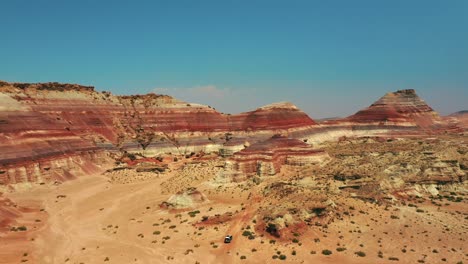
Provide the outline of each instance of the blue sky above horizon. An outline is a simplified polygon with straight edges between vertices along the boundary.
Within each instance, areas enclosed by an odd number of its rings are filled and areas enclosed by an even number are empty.
[[[392,1],[359,0],[355,1],[145,1],[74,1],[54,0],[34,1],[1,1],[2,15],[0,49],[0,80],[16,82],[42,82],[53,81],[77,83],[96,86],[97,90],[107,90],[117,94],[142,94],[150,92],[165,93],[187,101],[210,105],[223,112],[235,113],[251,110],[266,104],[279,101],[291,101],[314,118],[350,115],[391,91],[412,88],[437,111],[446,114],[468,108],[468,0],[436,1],[432,0]]]

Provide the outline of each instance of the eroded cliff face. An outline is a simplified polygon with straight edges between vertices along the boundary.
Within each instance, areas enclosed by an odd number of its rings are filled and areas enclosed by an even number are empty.
[[[243,180],[247,177],[260,176],[270,176],[279,173],[283,165],[303,166],[305,165],[320,164],[329,158],[328,154],[324,151],[319,149],[315,149],[301,140],[289,138],[280,135],[276,135],[265,141],[258,142],[240,151],[235,153],[232,157],[227,160],[226,165],[225,177],[229,177],[235,181]]]
[[[446,122],[429,106],[416,93],[414,89],[409,89],[388,93],[369,106],[346,118],[338,118],[324,121],[319,124],[325,132],[321,134],[323,141],[337,139],[341,137],[351,137],[374,136],[406,137],[425,136],[432,134],[442,133],[448,130],[453,132],[459,131],[459,127],[455,126],[451,126]],[[314,137],[310,138],[314,142]]]
[[[439,121],[440,119],[439,115],[419,97],[413,89],[407,89],[394,92],[388,93],[370,106],[347,118],[350,122],[365,123],[394,124],[425,127],[433,125]]]
[[[445,121],[450,130],[455,132],[464,133],[468,130],[468,110],[464,110],[449,115],[442,118],[445,120]]]
[[[0,82],[0,185],[27,182],[58,181],[95,171],[106,170],[114,161],[113,157],[125,152],[138,153],[148,157],[153,157],[164,153],[183,154],[195,152],[218,152],[227,157],[244,149],[246,145],[264,144],[265,152],[269,151],[268,139],[277,134],[296,140],[305,145],[315,144],[345,136],[404,135],[421,135],[435,132],[432,128],[440,123],[438,115],[410,89],[387,94],[369,107],[347,118],[318,124],[302,111],[290,103],[278,103],[265,106],[252,111],[234,115],[222,114],[207,106],[183,102],[169,96],[152,94],[127,96],[115,96],[108,92],[97,92],[90,86],[54,83],[30,84]],[[275,161],[271,164],[281,164]]]
[[[254,142],[270,137],[275,133],[309,129],[317,125],[311,118],[291,104],[284,103],[271,105],[249,112],[236,115],[224,115],[207,106],[183,102],[168,96],[152,94],[131,96],[115,96],[107,92],[96,92],[93,87],[68,84],[49,83],[39,84],[23,84],[0,82],[0,184],[48,180],[60,180],[59,176],[51,176],[50,171],[63,170],[68,175],[79,167],[84,171],[90,166],[82,164],[92,163],[105,169],[103,165],[113,161],[108,156],[118,152],[138,152],[149,156],[164,153],[174,153],[181,154],[202,151],[208,152],[217,151],[227,143],[238,142],[241,147],[244,139]]]

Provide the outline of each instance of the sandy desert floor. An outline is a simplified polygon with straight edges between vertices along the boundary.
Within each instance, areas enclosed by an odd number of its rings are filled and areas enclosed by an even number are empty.
[[[51,190],[40,188],[31,192],[14,194],[10,198],[20,204],[25,204],[40,200],[43,211],[36,212],[37,217],[45,219],[46,223],[33,233],[34,240],[24,244],[31,244],[17,253],[9,263],[17,263],[23,259],[34,263],[141,263],[274,263],[282,261],[271,257],[284,254],[287,262],[294,263],[385,263],[395,263],[388,258],[397,258],[403,263],[415,263],[422,260],[428,263],[442,263],[444,258],[450,263],[466,260],[466,216],[460,213],[458,204],[448,205],[438,212],[427,200],[418,206],[426,213],[418,213],[414,207],[394,207],[387,209],[359,201],[354,201],[354,209],[350,211],[350,216],[329,225],[327,230],[317,228],[299,236],[296,242],[273,242],[273,238],[259,237],[251,240],[241,235],[242,229],[252,224],[255,203],[251,203],[239,193],[234,193],[235,198],[224,199],[212,196],[209,202],[199,207],[200,215],[211,215],[227,211],[239,211],[232,220],[216,227],[195,228],[193,224],[201,217],[190,217],[187,212],[171,213],[159,208],[159,204],[169,196],[161,194],[160,185],[164,177],[127,185],[114,185],[104,176],[89,176],[65,183]],[[223,244],[224,234],[234,234],[234,241],[230,244]],[[324,256],[321,251],[331,249],[332,255]],[[367,255],[361,258],[356,255],[359,250]]]
[[[1,254],[0,263],[235,263],[468,263],[467,244],[468,216],[466,198],[459,202],[443,198],[435,201],[422,197],[409,198],[404,204],[380,205],[347,196],[336,196],[333,201],[341,208],[339,214],[326,225],[317,224],[287,240],[280,240],[255,229],[259,206],[268,202],[261,192],[263,187],[278,180],[296,176],[301,170],[287,170],[275,176],[265,178],[260,185],[249,185],[245,183],[219,183],[215,178],[220,169],[217,161],[197,162],[193,168],[184,171],[181,167],[190,159],[171,164],[166,173],[148,173],[124,172],[86,176],[57,185],[37,185],[27,190],[4,194],[16,206],[26,208],[16,222],[18,226],[25,226],[27,231],[0,231]],[[209,199],[187,210],[166,210],[159,206],[174,193],[191,185],[201,191]],[[205,223],[200,219],[217,215],[226,216],[220,223]],[[226,233],[235,236],[232,243],[224,245],[223,240]],[[244,236],[245,230],[255,235]]]

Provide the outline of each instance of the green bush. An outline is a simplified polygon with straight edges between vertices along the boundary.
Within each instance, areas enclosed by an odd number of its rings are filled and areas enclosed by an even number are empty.
[[[325,255],[331,255],[332,253],[332,251],[327,249],[323,250],[322,249],[322,254]]]
[[[195,217],[197,213],[198,215],[200,212],[201,211],[197,210],[195,211],[188,212],[189,216],[191,217]]]
[[[361,251],[359,251],[355,252],[356,255],[360,257],[364,257],[367,255],[365,253]]]
[[[243,231],[242,235],[247,237],[252,235],[253,234],[249,231],[245,230],[246,231]]]

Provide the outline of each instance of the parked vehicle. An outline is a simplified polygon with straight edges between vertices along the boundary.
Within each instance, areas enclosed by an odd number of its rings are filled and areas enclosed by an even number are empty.
[[[224,240],[224,243],[231,243],[232,239],[233,239],[232,235],[227,235]]]

